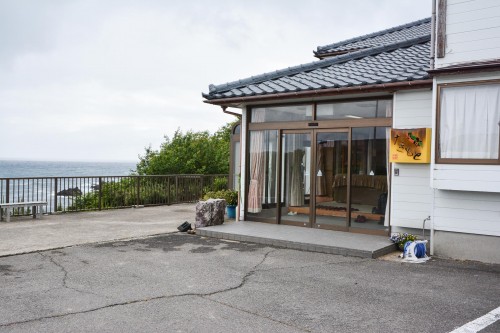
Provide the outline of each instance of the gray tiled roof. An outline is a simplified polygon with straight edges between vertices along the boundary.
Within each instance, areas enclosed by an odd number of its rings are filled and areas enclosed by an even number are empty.
[[[430,48],[430,35],[428,35],[396,43],[370,48],[333,57],[289,68],[219,85],[209,85],[209,93],[201,95],[208,100],[222,99],[305,91],[389,83],[428,79],[430,75],[425,71],[429,68]]]
[[[431,18],[427,18],[416,21],[395,27],[362,36],[323,46],[318,46],[316,51],[314,51],[315,56],[322,58],[321,57],[363,49],[375,47],[392,44],[424,36],[430,35],[431,31]]]

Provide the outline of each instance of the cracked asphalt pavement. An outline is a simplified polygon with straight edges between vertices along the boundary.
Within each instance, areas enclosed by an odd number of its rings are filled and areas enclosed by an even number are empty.
[[[468,262],[433,260],[424,264],[412,264],[299,251],[255,244],[206,238],[193,235],[175,233],[166,235],[133,240],[84,245],[0,258],[0,332],[392,332],[406,330],[413,332],[448,332],[500,306],[500,266]],[[499,332],[500,326],[498,321],[480,332]]]

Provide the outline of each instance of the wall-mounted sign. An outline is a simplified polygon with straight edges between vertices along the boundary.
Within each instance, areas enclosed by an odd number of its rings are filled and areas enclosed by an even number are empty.
[[[392,129],[391,132],[390,155],[390,161],[400,163],[430,163],[431,130],[430,128],[419,128],[417,129]]]

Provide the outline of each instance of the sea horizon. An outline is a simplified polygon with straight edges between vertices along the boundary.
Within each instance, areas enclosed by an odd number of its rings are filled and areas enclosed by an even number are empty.
[[[136,168],[137,161],[72,161],[52,161],[9,159],[2,159],[0,161],[0,178],[42,177],[103,176],[123,176],[130,175]]]
[[[136,163],[139,161],[135,160],[97,160],[99,159],[93,160],[83,160],[85,159],[80,160],[76,159],[72,160],[56,159],[32,159],[18,158],[0,157],[0,163],[1,161],[5,161],[14,162],[12,161],[21,162],[70,162],[68,163],[74,162],[83,163],[87,162],[92,163]]]

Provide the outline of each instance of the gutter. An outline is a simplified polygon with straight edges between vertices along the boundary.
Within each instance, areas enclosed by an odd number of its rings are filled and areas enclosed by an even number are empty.
[[[236,97],[206,100],[202,102],[209,104],[225,106],[236,104],[252,102],[304,98],[311,98],[327,96],[331,96],[349,94],[354,94],[370,92],[393,92],[399,90],[427,88],[432,88],[433,80],[431,79],[424,79],[422,80],[407,81],[382,84],[377,84],[357,86],[341,88],[333,88],[282,93],[263,95],[258,95],[242,97]]]
[[[468,73],[479,72],[496,71],[500,70],[500,59],[494,59],[494,60],[479,62],[474,62],[451,66],[428,70],[427,72],[432,76],[439,74],[440,75],[452,75]]]

